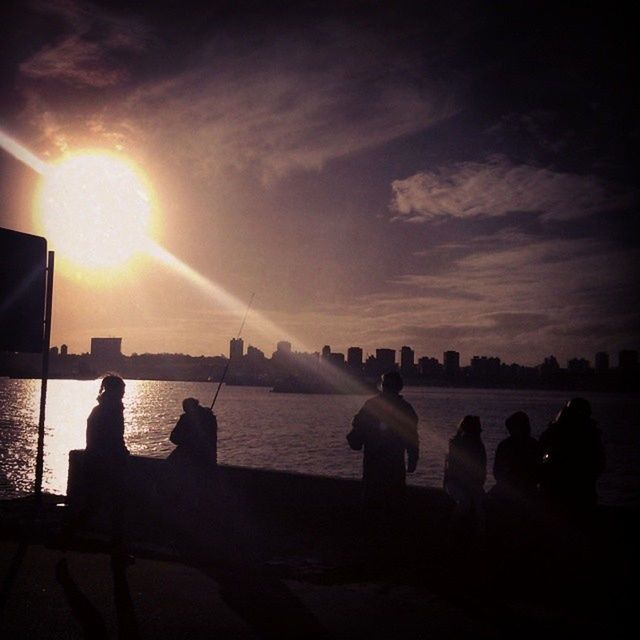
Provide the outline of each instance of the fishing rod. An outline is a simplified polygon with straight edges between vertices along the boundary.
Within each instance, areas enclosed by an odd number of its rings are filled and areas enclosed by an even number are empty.
[[[226,365],[220,380],[216,391],[211,404],[210,408],[212,411],[217,399],[231,362],[231,357],[229,357]],[[255,296],[255,292],[252,292],[249,302],[246,309],[241,323],[240,328],[235,339],[239,339],[245,324],[252,303]]]

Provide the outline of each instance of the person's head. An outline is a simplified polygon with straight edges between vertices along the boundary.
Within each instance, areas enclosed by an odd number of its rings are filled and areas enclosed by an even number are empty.
[[[578,397],[570,400],[566,404],[559,412],[554,422],[561,425],[571,425],[581,423],[591,418],[591,407],[589,402],[585,399]]]
[[[189,413],[195,411],[199,405],[199,400],[191,397],[183,399],[182,406],[185,413]]]
[[[104,395],[111,397],[120,399],[124,396],[125,388],[125,382],[120,376],[113,374],[108,374],[102,379],[99,393],[99,397]]]
[[[505,422],[505,425],[510,435],[514,437],[526,437],[530,435],[531,429],[529,419],[526,413],[522,411],[517,411],[508,417]]]
[[[381,387],[382,391],[386,393],[397,394],[402,390],[403,386],[403,381],[401,376],[398,372],[394,371],[390,371],[382,375],[381,380]]]
[[[577,396],[569,401],[566,406],[568,412],[571,417],[577,420],[585,420],[591,418],[591,407],[589,402],[585,399]]]
[[[462,420],[458,426],[457,435],[465,437],[479,437],[482,430],[480,420],[478,416],[470,415],[466,415]]]

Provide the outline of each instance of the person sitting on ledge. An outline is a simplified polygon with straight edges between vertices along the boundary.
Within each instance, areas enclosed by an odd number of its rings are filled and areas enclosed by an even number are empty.
[[[217,419],[211,409],[201,406],[197,399],[189,397],[183,400],[182,405],[184,411],[170,435],[170,441],[176,445],[181,455],[186,455],[196,464],[208,466],[215,466],[217,462]]]
[[[182,405],[184,412],[179,418],[170,435],[170,441],[177,446],[167,459],[169,474],[169,492],[175,496],[177,508],[185,510],[183,516],[192,518],[202,514],[202,506],[210,507],[216,481],[217,459],[217,419],[211,409],[201,406],[198,400],[190,397],[183,400]]]

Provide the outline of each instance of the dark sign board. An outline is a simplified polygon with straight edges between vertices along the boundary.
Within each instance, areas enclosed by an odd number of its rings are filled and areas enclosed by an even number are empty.
[[[0,228],[0,351],[40,353],[43,349],[43,326],[45,311],[47,245],[45,238]]]

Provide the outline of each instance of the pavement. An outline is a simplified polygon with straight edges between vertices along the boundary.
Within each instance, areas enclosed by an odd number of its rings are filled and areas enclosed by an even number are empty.
[[[234,526],[215,536],[212,527],[203,523],[198,535],[149,536],[149,527],[129,544],[130,560],[112,556],[106,535],[99,527],[82,531],[68,541],[59,536],[67,507],[62,498],[48,495],[39,507],[29,500],[0,502],[0,638],[129,638],[133,639],[268,638],[349,638],[502,639],[604,637],[608,639],[637,637],[636,590],[628,586],[637,579],[637,518],[615,512],[602,513],[597,541],[576,537],[563,541],[554,536],[555,550],[523,535],[524,529],[508,531],[506,536],[479,540],[456,534],[434,519],[432,527],[412,527],[391,563],[372,562],[364,547],[341,527],[343,519],[306,522],[288,511],[257,514],[249,510]]]

